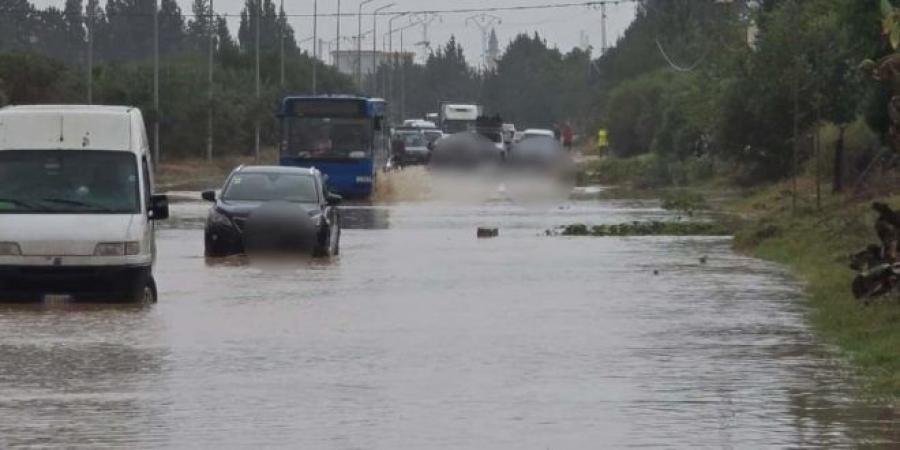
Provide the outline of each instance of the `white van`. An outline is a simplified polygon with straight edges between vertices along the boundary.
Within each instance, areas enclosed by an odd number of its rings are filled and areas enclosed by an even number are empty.
[[[50,301],[67,299],[97,301],[113,300],[155,302],[157,297],[151,266],[155,260],[154,221],[168,218],[168,198],[153,194],[152,168],[147,136],[141,112],[137,108],[106,106],[48,106],[15,106],[0,109],[0,301],[35,299]]]

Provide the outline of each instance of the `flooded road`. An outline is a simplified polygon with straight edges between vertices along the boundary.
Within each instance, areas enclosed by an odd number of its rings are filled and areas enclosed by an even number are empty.
[[[613,223],[666,217],[654,203],[586,200],[525,206],[499,201],[470,204],[422,202],[380,207],[346,207],[341,257],[273,269],[236,264],[207,265],[202,256],[202,223],[208,205],[195,202],[173,204],[174,220],[158,233],[160,304],[147,308],[96,306],[0,306],[0,447],[31,446],[150,448],[459,449],[573,449],[639,447],[779,448],[788,447],[854,447],[866,443],[889,445],[891,422],[878,408],[858,403],[846,370],[809,331],[798,285],[779,267],[733,254],[728,238],[568,238],[543,236],[547,227],[576,222]],[[482,224],[501,227],[498,239],[477,240],[474,229]]]

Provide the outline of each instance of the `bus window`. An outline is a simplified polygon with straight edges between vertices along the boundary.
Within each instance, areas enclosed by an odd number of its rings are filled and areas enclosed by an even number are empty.
[[[373,134],[371,130],[371,121],[365,118],[290,118],[289,131],[289,140],[287,144],[286,154],[290,156],[297,156],[311,158],[350,158],[352,153],[364,152],[368,156],[371,152]]]

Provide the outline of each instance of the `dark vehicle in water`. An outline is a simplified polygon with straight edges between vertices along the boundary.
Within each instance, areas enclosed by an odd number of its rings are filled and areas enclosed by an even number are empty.
[[[230,174],[218,196],[215,191],[207,191],[202,194],[203,199],[215,203],[208,215],[205,230],[205,256],[210,257],[223,257],[241,254],[266,253],[310,253],[314,256],[338,255],[341,230],[339,212],[336,207],[342,197],[328,192],[322,175],[317,169],[268,166],[243,166],[236,169]]]
[[[431,142],[423,129],[411,127],[403,127],[395,130],[391,140],[392,158],[394,164],[402,166],[407,165],[416,165],[427,164],[430,158],[431,152]]]
[[[492,167],[499,166],[503,161],[503,152],[489,139],[480,134],[473,132],[460,132],[442,138],[434,143],[429,166],[436,169],[473,169],[481,167]]]
[[[527,173],[548,175],[563,180],[568,180],[574,177],[575,171],[574,163],[569,153],[565,151],[560,142],[552,137],[534,136],[515,143],[511,148],[507,162],[510,170]]]
[[[494,116],[479,116],[476,120],[476,132],[493,142],[495,146],[500,153],[501,157],[505,159],[507,155],[507,146],[504,139],[503,120],[498,114]]]

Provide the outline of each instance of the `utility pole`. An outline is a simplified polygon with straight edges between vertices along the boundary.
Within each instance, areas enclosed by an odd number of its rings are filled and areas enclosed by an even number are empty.
[[[481,31],[482,41],[482,71],[487,70],[487,57],[488,35],[488,31],[493,25],[503,23],[500,17],[483,13],[481,14],[468,17],[465,22],[467,26],[471,22]]]
[[[427,59],[428,55],[425,53],[430,51],[431,48],[429,38],[429,25],[439,17],[433,13],[424,13],[420,15],[416,13],[415,17],[416,23],[422,25],[422,40],[420,43],[423,47],[423,59]]]
[[[388,32],[388,51],[390,62],[391,62],[388,74],[388,88],[386,94],[390,103],[389,102],[389,107],[393,107],[392,103],[394,102],[393,75],[397,67],[397,59],[392,47],[393,41],[393,34],[394,30],[393,25],[393,21],[399,18],[406,16],[409,13],[401,13],[391,17],[388,22],[389,31]]]
[[[357,84],[360,89],[362,88],[362,67],[361,63],[362,55],[362,48],[361,44],[362,40],[362,9],[366,4],[370,3],[375,0],[364,0],[359,4],[358,9],[358,23],[357,46],[357,57],[356,66]]]
[[[334,65],[337,69],[339,66],[340,51],[341,29],[341,0],[337,0],[336,28],[336,49],[334,55]]]
[[[207,107],[208,121],[207,125],[208,130],[206,156],[207,160],[211,162],[213,158],[213,106],[214,92],[213,79],[214,61],[215,35],[214,0],[210,0],[209,9],[208,29],[209,35],[208,64],[208,103]]]
[[[606,3],[600,3],[601,17],[601,56],[606,54],[607,49],[607,16]]]
[[[286,21],[286,17],[284,7],[284,0],[281,0],[280,6],[279,29],[279,40],[280,62],[280,87],[283,93],[285,89],[285,41]]]
[[[400,121],[402,121],[405,117],[405,61],[401,56],[400,83],[401,92],[400,95]],[[404,33],[405,29],[401,29],[400,40],[400,52],[403,56],[404,40]]]
[[[159,130],[160,113],[159,98],[159,36],[158,7],[158,1],[154,0],[153,24],[154,78],[153,84],[154,112],[153,140],[154,144],[153,150],[154,156],[154,162],[158,165],[160,161]]]
[[[255,44],[255,88],[257,105],[259,105],[261,98],[260,73],[260,24],[261,20],[262,0],[256,0]],[[260,120],[258,116],[258,111],[255,111],[255,134],[254,149],[255,160],[258,164],[260,160]]]
[[[88,5],[89,9],[88,16],[87,68],[87,104],[93,104],[93,97],[92,93],[93,89],[93,32],[94,14],[96,9],[92,0],[88,0]]]
[[[376,55],[377,51],[377,20],[379,12],[395,5],[395,3],[390,3],[376,9],[373,13],[373,37],[372,70],[371,74],[372,82],[372,95],[374,96],[375,92],[377,89],[377,59]]]
[[[317,0],[314,0],[313,27],[313,52],[314,52],[312,72],[312,89],[313,95],[317,95],[317,70],[319,54],[317,28]]]

